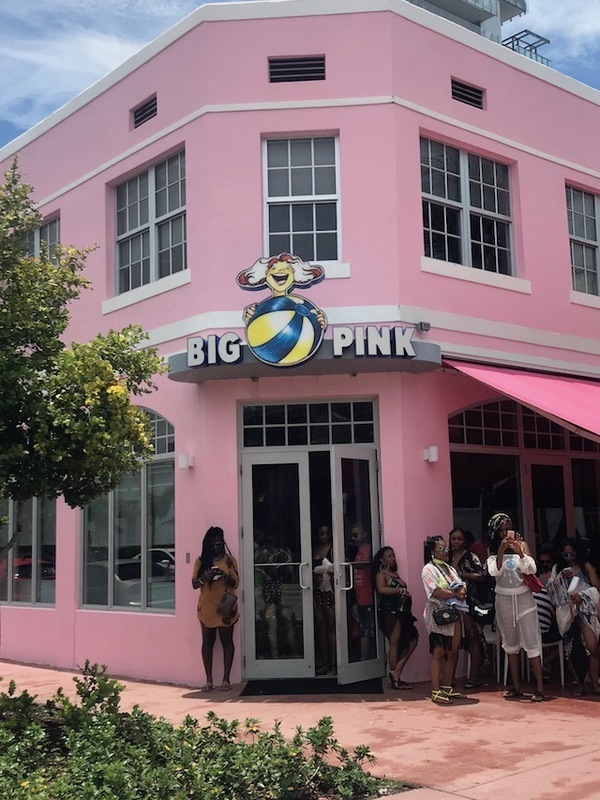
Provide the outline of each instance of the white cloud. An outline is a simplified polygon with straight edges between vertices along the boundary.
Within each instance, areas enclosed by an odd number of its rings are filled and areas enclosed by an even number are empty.
[[[528,0],[528,13],[514,20],[503,28],[503,35],[509,35],[526,28],[550,40],[551,44],[540,49],[541,54],[551,58],[552,66],[558,69],[569,68],[569,72],[579,61],[582,68],[586,68],[584,61],[597,58],[600,47],[600,0]]]
[[[27,0],[9,4],[0,10],[0,26],[4,34],[0,50],[0,119],[10,123],[23,130],[36,123],[112,70],[202,3],[197,0],[51,0]]]

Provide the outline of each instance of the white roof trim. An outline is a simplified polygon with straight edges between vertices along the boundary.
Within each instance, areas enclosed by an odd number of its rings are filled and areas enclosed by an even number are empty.
[[[33,127],[0,149],[0,160],[6,159],[119,82],[198,25],[207,22],[285,18],[308,16],[324,16],[355,13],[391,12],[464,44],[512,67],[600,106],[600,92],[549,67],[538,63],[499,44],[491,41],[456,24],[403,0],[328,0],[324,9],[324,0],[253,0],[248,2],[209,3],[198,8],[112,71]]]

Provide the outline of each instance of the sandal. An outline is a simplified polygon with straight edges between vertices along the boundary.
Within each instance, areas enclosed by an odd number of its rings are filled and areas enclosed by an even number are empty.
[[[523,693],[512,688],[503,693],[503,698],[508,700],[515,699],[519,699],[523,698]]]
[[[391,688],[396,690],[400,688],[399,685],[399,681],[394,677],[392,671],[388,672],[388,676],[390,680]]]
[[[464,689],[467,690],[479,688],[482,686],[482,682],[475,680],[470,680],[470,679],[466,681],[464,685]]]
[[[451,704],[450,697],[444,692],[440,689],[441,690],[432,690],[431,697],[431,701],[439,705],[447,705]]]
[[[447,697],[451,699],[455,699],[464,698],[464,694],[457,692],[453,686],[441,686],[441,690]]]
[[[538,691],[535,691],[531,696],[530,700],[535,703],[539,703],[544,701],[545,700],[545,696],[542,692]]]
[[[399,690],[411,690],[415,687],[411,684],[402,680],[398,679],[396,683],[396,687],[395,688]]]

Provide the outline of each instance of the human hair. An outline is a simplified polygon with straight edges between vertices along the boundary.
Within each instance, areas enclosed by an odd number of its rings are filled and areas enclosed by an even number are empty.
[[[472,532],[457,526],[450,530],[448,534],[447,534],[449,546],[451,547],[450,540],[453,534],[459,532],[463,535],[463,537],[465,544],[465,548],[468,549],[474,544],[475,538]]]
[[[565,560],[562,554],[563,551],[566,546],[570,546],[575,551],[575,562],[583,571],[587,560],[587,549],[582,541],[573,537],[566,537],[560,541],[560,549],[556,554],[556,564],[558,572],[568,566],[572,567],[574,563]]]
[[[211,526],[206,532],[203,539],[200,560],[200,569],[199,574],[201,574],[208,570],[213,566],[214,546],[215,540],[219,539],[223,539],[225,552],[229,554],[229,550],[224,541],[224,533],[221,527]]]
[[[372,566],[373,584],[375,581],[375,577],[377,573],[380,569],[382,562],[382,558],[384,554],[388,551],[393,551],[393,547],[389,546],[384,546],[379,549],[374,556],[372,562]]]
[[[488,531],[489,551],[491,555],[496,555],[498,551],[501,540],[500,534],[500,530],[503,524],[507,522],[512,526],[512,519],[505,513],[500,512],[493,515],[488,522]]]
[[[445,538],[441,535],[435,535],[427,538],[424,542],[424,563],[427,564],[431,559],[433,553],[439,541]]]

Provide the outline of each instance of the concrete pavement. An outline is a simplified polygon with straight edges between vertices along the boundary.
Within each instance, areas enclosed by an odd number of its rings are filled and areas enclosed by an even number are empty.
[[[422,787],[401,796],[413,800],[504,800],[508,798],[534,800],[598,800],[600,796],[600,701],[596,696],[572,697],[568,688],[563,693],[557,683],[547,686],[547,702],[509,701],[502,698],[502,689],[493,684],[448,707],[438,707],[429,700],[429,684],[416,685],[414,690],[396,692],[386,687],[384,695],[239,697],[242,685],[234,686],[231,692],[203,694],[196,688],[124,680],[122,704],[125,711],[137,704],[146,711],[179,724],[187,713],[201,720],[211,710],[226,719],[258,718],[267,729],[280,719],[283,732],[292,735],[297,725],[308,727],[326,715],[334,719],[335,735],[344,746],[369,745],[378,760],[372,772]],[[9,680],[14,679],[18,687],[46,700],[61,686],[74,697],[73,673],[0,660],[1,689],[5,690]]]

